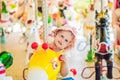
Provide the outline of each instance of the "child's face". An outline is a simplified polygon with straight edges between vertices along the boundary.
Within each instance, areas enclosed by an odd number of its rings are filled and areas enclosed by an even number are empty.
[[[64,49],[69,46],[69,45],[71,42],[73,38],[73,36],[71,32],[69,31],[59,31],[55,37],[55,38],[54,42],[56,46],[60,49]]]

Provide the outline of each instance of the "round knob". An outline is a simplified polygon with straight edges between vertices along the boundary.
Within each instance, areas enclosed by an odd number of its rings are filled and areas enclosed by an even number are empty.
[[[48,43],[43,43],[42,46],[43,49],[45,50],[49,48]]]
[[[38,43],[37,42],[33,42],[31,46],[32,49],[37,49],[38,47]]]

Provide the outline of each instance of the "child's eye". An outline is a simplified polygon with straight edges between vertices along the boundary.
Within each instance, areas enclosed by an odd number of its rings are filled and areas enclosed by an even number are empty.
[[[63,37],[65,36],[61,35],[62,38],[65,38]]]
[[[65,39],[66,42],[69,42],[67,41],[69,40]]]

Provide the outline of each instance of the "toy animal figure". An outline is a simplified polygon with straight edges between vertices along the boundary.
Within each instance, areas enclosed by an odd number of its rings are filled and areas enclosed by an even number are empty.
[[[58,3],[60,16],[61,17],[65,18],[64,10],[68,9],[67,8],[67,6],[65,6],[64,1],[59,1]]]
[[[71,5],[72,6],[68,6],[66,10],[64,10],[65,19],[67,20],[70,25],[77,26],[77,24],[75,25],[74,23],[79,20],[78,15],[75,10],[73,6]],[[73,16],[73,14],[74,14],[74,15]]]
[[[57,11],[54,11],[53,15],[52,13],[53,19],[53,21],[54,25],[59,27],[65,25],[67,21],[66,21],[65,17],[66,19],[64,11],[67,9],[67,6],[65,5],[63,0],[60,1],[58,1],[58,9],[55,10]]]
[[[112,52],[110,52],[111,48],[110,41],[109,36],[110,38],[108,29],[109,27],[109,21],[108,23],[109,19],[108,13],[107,9],[104,13],[102,10],[99,14],[96,10],[96,17],[95,15],[96,19],[96,39],[98,40],[97,49],[97,53],[96,51],[95,56],[97,60],[95,63],[96,78],[96,80],[101,80],[101,60],[104,60],[102,59],[106,60],[107,66],[107,78],[112,79],[112,72],[113,64],[111,56],[112,56]]]
[[[95,14],[94,5],[92,4],[91,3],[90,8],[85,19],[84,26],[84,30],[85,30],[84,34],[87,40],[87,45],[89,42],[90,33],[93,37],[92,38],[92,42],[93,41],[91,45],[92,45],[93,48],[93,42],[95,41],[94,36],[95,38]]]
[[[35,50],[31,58],[30,59],[29,65],[28,68],[28,73],[27,80],[56,80],[56,77],[59,71],[60,71],[61,61],[61,57],[62,51],[60,52],[56,52],[49,48],[49,46],[45,43],[43,43],[42,46],[38,46],[39,45],[34,44],[34,46],[32,43],[32,47],[36,48],[37,46],[39,47]]]
[[[27,14],[27,20],[25,21],[30,20],[35,20],[35,9],[34,0],[28,0],[25,6],[25,11]]]
[[[34,3],[33,0],[27,0],[29,1],[25,0],[20,0],[18,3],[18,8],[15,14],[14,15],[17,21],[18,20],[19,20],[24,23],[28,20],[33,19],[31,20],[35,20],[35,10],[34,12],[35,8],[35,7],[33,3]]]
[[[8,12],[9,10],[10,15],[14,14],[14,12],[15,12],[17,8],[17,4],[16,4],[18,0],[5,0],[7,4]]]
[[[23,16],[25,8],[26,0],[19,0],[18,3],[18,8],[15,14],[14,15],[15,19],[17,20],[21,18]]]
[[[9,19],[9,12],[7,8],[6,1],[2,1],[2,6],[1,19],[3,21],[8,21]]]
[[[100,39],[100,42],[105,41],[103,42],[109,43],[110,39],[109,32],[108,33],[109,25],[109,18],[108,11],[107,8],[105,12],[101,11],[99,14],[96,10],[95,20],[96,18],[95,26],[96,24],[96,40]]]

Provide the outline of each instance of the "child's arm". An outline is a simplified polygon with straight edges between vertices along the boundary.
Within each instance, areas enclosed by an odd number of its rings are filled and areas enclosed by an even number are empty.
[[[62,60],[60,72],[61,76],[65,77],[66,76],[67,76],[69,71],[68,68],[68,64],[65,58],[65,55],[62,56],[63,62]]]

